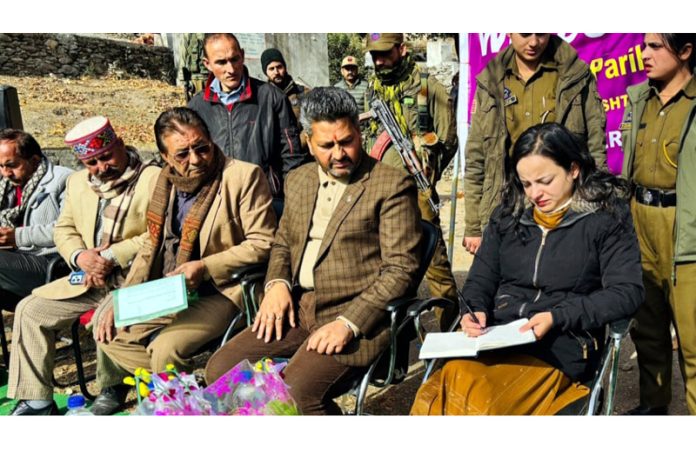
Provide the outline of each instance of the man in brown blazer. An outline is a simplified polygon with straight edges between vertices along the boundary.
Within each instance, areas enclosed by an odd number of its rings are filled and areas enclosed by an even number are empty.
[[[199,299],[189,302],[187,309],[175,314],[147,321],[114,331],[114,309],[111,295],[95,315],[97,319],[95,333],[99,348],[123,371],[111,374],[111,385],[117,385],[127,373],[133,373],[138,366],[153,372],[163,371],[168,363],[174,364],[178,370],[191,371],[193,354],[205,344],[222,335],[241,306],[241,288],[228,282],[234,268],[266,262],[269,256],[276,225],[270,188],[261,168],[253,164],[227,158],[213,142],[206,125],[196,112],[179,106],[162,113],[155,124],[156,141],[165,165],[157,181],[147,213],[149,235],[131,266],[124,287],[167,276],[184,274],[188,293],[196,293]]]
[[[304,414],[324,414],[341,413],[331,399],[348,389],[346,385],[387,347],[389,334],[385,304],[406,294],[412,286],[419,259],[420,226],[416,186],[408,176],[367,156],[362,149],[357,106],[351,95],[338,88],[318,88],[307,94],[302,103],[301,120],[309,138],[309,148],[316,161],[291,172],[288,179],[284,212],[273,246],[265,287],[265,296],[253,326],[239,334],[213,355],[206,368],[206,380],[211,383],[243,359],[254,361],[266,356],[291,358],[284,374],[292,395]]]
[[[124,144],[105,117],[97,116],[80,122],[66,135],[66,144],[70,145],[86,168],[73,174],[67,179],[64,206],[54,227],[54,241],[59,253],[74,271],[71,275],[38,288],[18,304],[15,314],[13,329],[13,343],[8,384],[8,397],[21,400],[13,411],[13,415],[57,414],[57,408],[52,399],[53,393],[52,375],[54,366],[55,344],[57,332],[68,327],[80,315],[96,307],[109,291],[119,286],[146,235],[145,216],[152,187],[160,170],[149,163],[142,162],[136,150]],[[102,377],[108,374],[103,365],[108,365],[98,355],[97,380],[103,385]]]

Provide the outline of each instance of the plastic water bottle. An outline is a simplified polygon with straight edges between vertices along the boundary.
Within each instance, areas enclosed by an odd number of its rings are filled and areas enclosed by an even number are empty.
[[[94,416],[94,414],[87,410],[85,406],[86,402],[84,397],[80,394],[76,394],[70,396],[67,403],[68,409],[66,416]]]

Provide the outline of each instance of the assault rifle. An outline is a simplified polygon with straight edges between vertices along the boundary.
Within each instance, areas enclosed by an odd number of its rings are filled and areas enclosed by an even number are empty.
[[[371,108],[369,113],[380,121],[384,127],[400,157],[405,168],[414,178],[416,182],[418,190],[423,193],[429,193],[428,203],[434,213],[438,213],[439,208],[438,204],[434,201],[431,190],[431,184],[425,175],[420,162],[415,152],[413,144],[403,133],[400,127],[397,123],[391,111],[381,99],[375,99],[369,103]]]

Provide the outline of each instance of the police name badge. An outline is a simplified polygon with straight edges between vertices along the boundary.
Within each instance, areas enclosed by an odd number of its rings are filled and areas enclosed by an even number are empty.
[[[510,89],[506,87],[504,87],[504,106],[508,106],[517,103],[518,100],[516,96],[512,93]]]
[[[624,122],[620,123],[619,130],[623,131],[624,130],[630,130],[632,127],[632,113],[630,110],[627,114]]]

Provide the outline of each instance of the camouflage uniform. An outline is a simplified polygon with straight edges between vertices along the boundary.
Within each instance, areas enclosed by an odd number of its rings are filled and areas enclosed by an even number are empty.
[[[386,81],[377,73],[370,79],[366,96],[369,102],[376,97],[380,98],[389,106],[398,122],[407,129],[404,135],[412,137],[415,150],[424,167],[432,185],[432,194],[435,202],[439,204],[439,197],[434,187],[457,150],[456,121],[448,93],[444,87],[435,77],[424,72],[407,56],[401,60],[396,70],[403,74],[394,80]],[[445,244],[440,233],[434,256],[426,273],[431,296],[446,298],[456,301],[456,285],[448,258]],[[367,51],[386,51],[403,42],[403,34],[372,33],[367,35]],[[373,119],[364,127],[366,151],[372,149],[383,130],[379,121]],[[419,193],[418,200],[422,218],[440,227],[439,214],[432,211],[427,201],[430,193]],[[396,149],[391,146],[385,151],[381,159],[383,162],[406,171]],[[441,327],[448,327],[455,312],[445,314],[437,313],[441,320]],[[421,82],[422,77],[427,77],[427,82]],[[385,95],[384,90],[393,94]],[[381,90],[380,85],[386,88]]]
[[[202,90],[208,78],[208,71],[203,62],[204,54],[203,44],[204,40],[204,33],[189,33],[184,35],[181,70],[179,76],[180,83],[184,85],[186,90],[186,98],[187,102],[192,98],[194,94]]]

